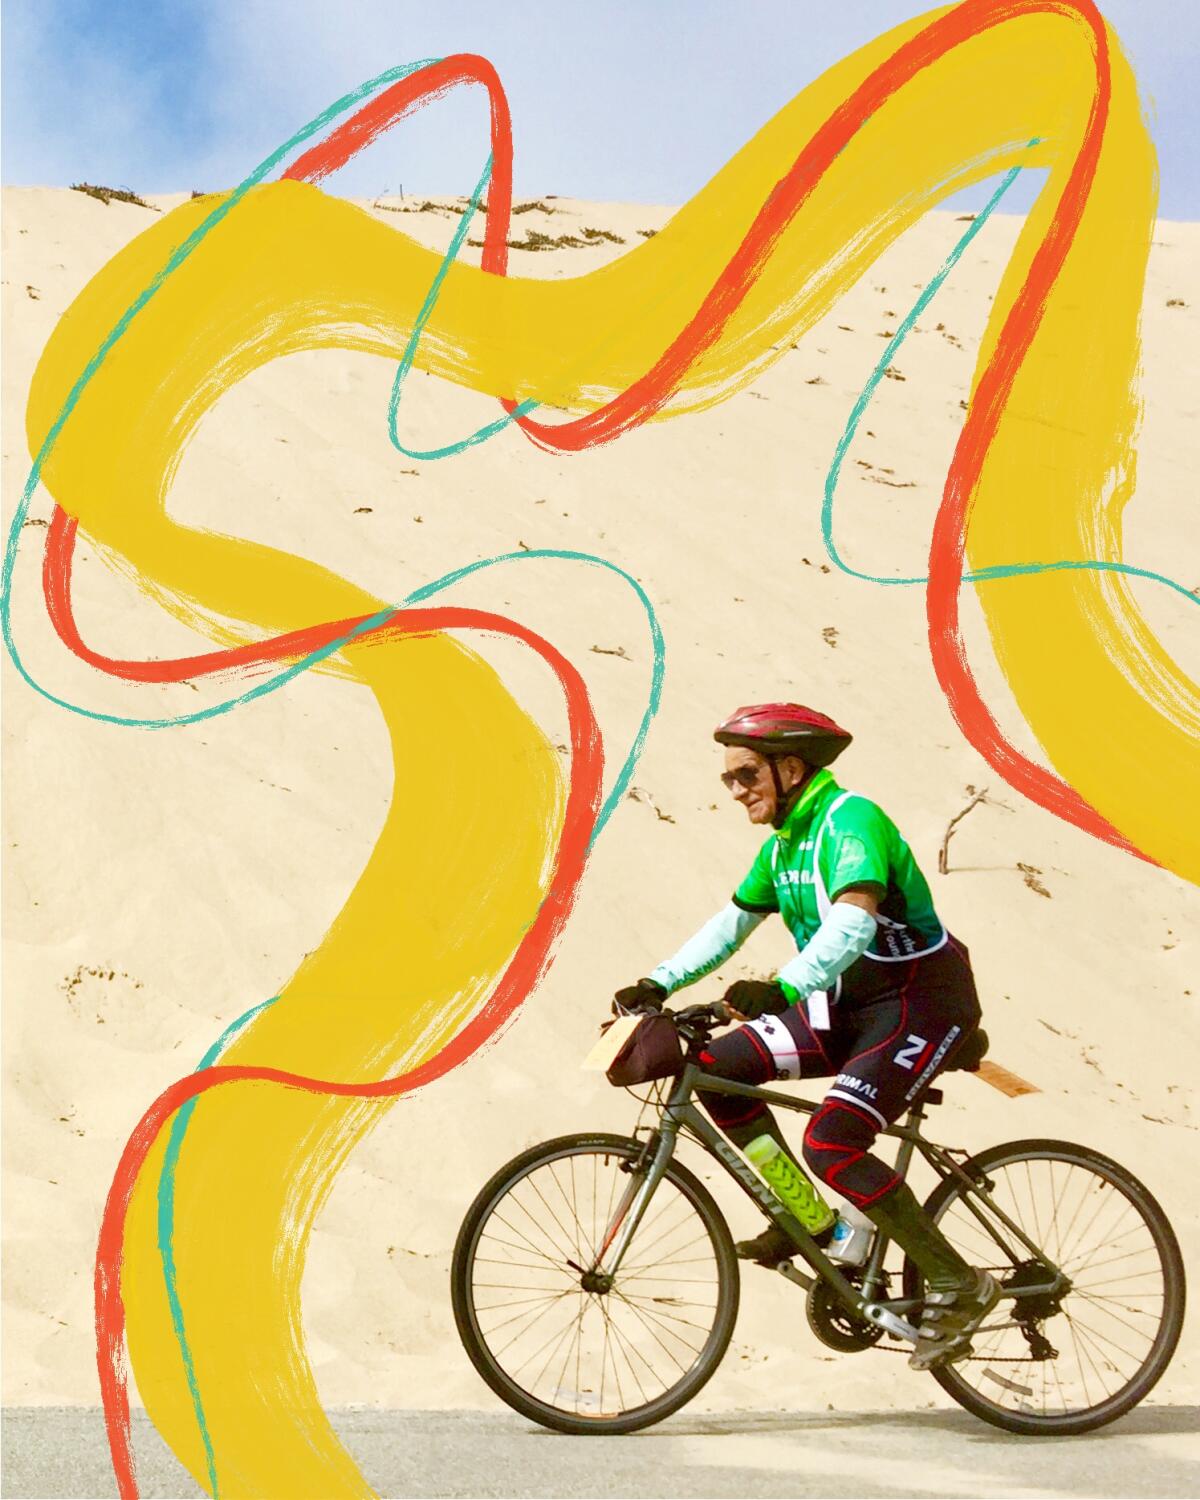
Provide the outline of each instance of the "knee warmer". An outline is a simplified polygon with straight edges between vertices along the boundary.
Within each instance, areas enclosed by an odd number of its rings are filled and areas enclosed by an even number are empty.
[[[874,1201],[893,1188],[898,1180],[893,1169],[868,1153],[877,1135],[877,1127],[865,1113],[839,1101],[829,1099],[814,1116],[804,1136],[803,1155],[809,1169],[820,1182],[859,1207]]]

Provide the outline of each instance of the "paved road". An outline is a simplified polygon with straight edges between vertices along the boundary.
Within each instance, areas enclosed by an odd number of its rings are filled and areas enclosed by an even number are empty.
[[[1106,1431],[1082,1438],[1021,1439],[987,1428],[964,1412],[750,1413],[699,1417],[682,1414],[645,1433],[621,1438],[569,1438],[545,1432],[513,1415],[471,1412],[338,1411],[331,1415],[369,1480],[382,1496],[567,1497],[798,1497],[848,1495],[871,1497],[1152,1497],[1187,1500],[1200,1495],[1200,1407],[1145,1406]],[[74,1408],[6,1408],[3,1413],[3,1495],[7,1497],[93,1497],[115,1495],[99,1411]],[[169,1454],[144,1418],[137,1416],[135,1438],[143,1497],[198,1496],[202,1493]]]

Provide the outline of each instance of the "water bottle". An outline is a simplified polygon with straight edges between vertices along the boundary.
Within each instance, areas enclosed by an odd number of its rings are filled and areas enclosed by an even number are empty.
[[[757,1169],[784,1205],[811,1235],[818,1235],[835,1223],[836,1215],[820,1195],[811,1180],[772,1136],[765,1134],[756,1138],[743,1148],[745,1156]]]
[[[840,1209],[830,1243],[825,1252],[830,1259],[848,1266],[861,1266],[866,1260],[872,1244],[875,1226],[866,1216],[852,1206],[847,1204]]]

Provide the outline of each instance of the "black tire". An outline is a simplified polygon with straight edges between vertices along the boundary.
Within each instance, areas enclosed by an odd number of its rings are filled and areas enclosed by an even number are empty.
[[[1181,1333],[1185,1304],[1185,1274],[1178,1243],[1166,1215],[1149,1191],[1122,1167],[1100,1153],[1065,1142],[1034,1139],[992,1147],[963,1165],[965,1172],[987,1178],[996,1201],[1070,1278],[1073,1285],[1064,1297],[1043,1307],[1011,1298],[1001,1301],[973,1338],[974,1354],[967,1360],[930,1371],[941,1387],[966,1410],[1005,1431],[1031,1435],[1071,1435],[1092,1431],[1121,1417],[1148,1394],[1168,1366]],[[1015,1268],[1029,1253],[990,1213],[987,1219],[1014,1249],[1007,1257],[969,1215],[960,1182],[944,1178],[924,1205],[946,1235],[973,1264],[986,1264],[998,1280],[1018,1283],[1021,1275],[1038,1275],[1035,1267]],[[921,1298],[925,1286],[919,1269],[905,1259],[904,1296]],[[1036,1338],[1044,1336],[1055,1358],[1034,1357]],[[1021,1305],[1035,1313],[1021,1326],[1011,1315]],[[1110,1319],[1103,1333],[1093,1325],[1096,1319]],[[1040,1376],[1041,1410],[1036,1407]],[[1094,1279],[1107,1266],[1107,1278]]]
[[[712,1376],[725,1352],[735,1324],[739,1294],[739,1271],[728,1227],[711,1194],[687,1167],[672,1159],[634,1235],[610,1293],[583,1290],[578,1268],[589,1269],[634,1175],[619,1168],[642,1155],[642,1142],[616,1135],[592,1133],[561,1137],[529,1149],[497,1172],[475,1199],[459,1231],[451,1267],[452,1301],[459,1335],[474,1367],[497,1395],[522,1415],[559,1432],[621,1434],[654,1424],[687,1403]],[[528,1332],[530,1342],[548,1327],[553,1340],[559,1314],[570,1315],[540,1374],[522,1374],[535,1355],[514,1371],[505,1352]],[[593,1348],[593,1328],[605,1338],[599,1358],[599,1395],[583,1368],[584,1327],[594,1309],[601,1323],[589,1325],[585,1342]],[[647,1389],[656,1342],[678,1368],[673,1379],[654,1378],[663,1389]],[[531,1302],[548,1304],[540,1311],[514,1314],[485,1329],[488,1314]],[[561,1372],[553,1389],[538,1391],[542,1376],[562,1351],[567,1338]],[[480,1293],[493,1290],[522,1294],[482,1308]],[[608,1364],[613,1370],[615,1408],[604,1405]],[[541,1244],[535,1218],[554,1223]],[[507,1333],[521,1318],[532,1319],[527,1330]],[[689,1245],[674,1245],[679,1228],[689,1234]],[[535,1335],[532,1327],[542,1316],[551,1320]],[[658,1285],[666,1295],[648,1295]]]

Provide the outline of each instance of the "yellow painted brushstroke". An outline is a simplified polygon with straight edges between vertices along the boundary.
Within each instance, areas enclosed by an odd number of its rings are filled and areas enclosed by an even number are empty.
[[[260,545],[176,524],[165,511],[183,446],[214,401],[258,365],[298,349],[351,348],[398,359],[439,259],[354,207],[301,184],[260,187],[207,239],[140,314],[84,394],[44,470],[48,488],[94,540],[120,555],[157,597],[194,619],[212,613],[260,634],[375,610],[382,602],[317,565]],[[537,908],[546,854],[560,827],[562,790],[552,750],[476,654],[442,637],[345,652],[346,668],[375,694],[390,731],[396,774],[392,808],[371,860],[322,946],[230,1049],[227,1058],[347,1079],[377,1078],[431,1054],[491,984]],[[351,1497],[368,1491],[320,1411],[300,1332],[299,1285],[308,1233],[343,1159],[386,1106],[321,1100],[251,1085],[199,1101],[175,1188],[179,1284],[224,1494]],[[703,408],[744,386],[832,306],[893,239],[950,191],[1013,164],[1049,166],[1050,183],[1022,235],[991,312],[985,356],[1020,284],[1081,138],[1093,88],[1087,37],[1066,17],[1025,16],[1004,24],[926,70],[869,121],[816,190],[722,338],[690,371],[670,414]],[[969,541],[972,565],[1119,554],[1119,510],[1131,487],[1138,313],[1153,199],[1153,159],[1127,69],[1120,64],[1097,190],[976,494]],[[609,266],[572,280],[503,279],[452,267],[417,358],[423,368],[475,390],[587,411],[645,371],[693,312],[774,183],[829,111],[923,21],[898,28],[832,69],[778,114],[658,235]],[[1191,880],[1200,879],[1198,833],[1177,811],[1195,800],[1197,693],[1153,639],[1122,584],[1076,574],[988,585],[981,594],[995,645],[1016,697],[1053,762],[1100,811],[1153,857]],[[130,1221],[124,1286],[137,1387],[160,1431],[202,1484],[205,1466],[162,1287],[153,1216],[159,1156],[143,1172]],[[35,450],[77,375],[120,315],[212,201],[179,207],[120,253],[80,294],[49,342],[29,398],[29,436]],[[479,780],[475,749],[436,727],[465,719],[487,728],[489,777]],[[420,772],[432,757],[458,794],[448,809],[430,801]]]

